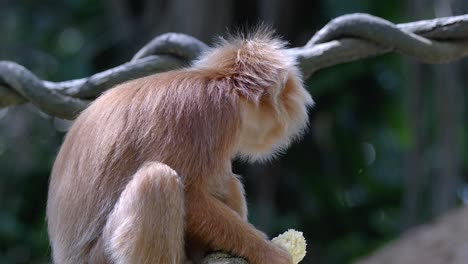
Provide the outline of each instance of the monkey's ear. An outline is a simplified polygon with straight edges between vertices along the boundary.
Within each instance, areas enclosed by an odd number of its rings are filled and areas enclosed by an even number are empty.
[[[256,103],[258,103],[263,96],[268,94],[274,97],[278,95],[285,85],[288,79],[289,73],[287,69],[278,69],[274,72],[271,72],[262,74],[258,72],[254,75],[241,75],[234,79],[232,84],[235,92],[241,97],[249,101]]]
[[[261,97],[264,95],[267,88],[264,86],[253,83],[244,83],[240,84],[234,85],[234,90],[239,97],[244,99],[255,103],[259,102]]]

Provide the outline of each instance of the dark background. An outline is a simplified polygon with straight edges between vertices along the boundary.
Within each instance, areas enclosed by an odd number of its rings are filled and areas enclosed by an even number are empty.
[[[392,54],[334,67],[318,72],[307,81],[308,89],[317,103],[310,113],[310,128],[303,140],[293,145],[285,155],[270,163],[249,165],[236,162],[236,172],[244,174],[250,211],[250,221],[273,237],[289,228],[303,231],[308,241],[308,254],[303,263],[348,263],[376,249],[408,228],[427,221],[453,207],[468,203],[468,138],[466,116],[466,61],[444,66],[422,65],[407,57]],[[0,60],[11,60],[20,63],[44,79],[57,81],[83,77],[128,61],[137,50],[154,36],[169,31],[188,33],[208,43],[227,30],[256,24],[261,21],[269,23],[293,46],[303,45],[319,29],[335,16],[356,12],[366,12],[398,23],[468,12],[468,3],[462,0],[364,0],[350,1],[328,0],[303,1],[259,0],[152,0],[68,0],[64,1],[2,0],[0,4]],[[49,172],[69,122],[38,112],[31,104],[0,109],[0,263],[49,263],[50,257],[45,221],[45,210]]]

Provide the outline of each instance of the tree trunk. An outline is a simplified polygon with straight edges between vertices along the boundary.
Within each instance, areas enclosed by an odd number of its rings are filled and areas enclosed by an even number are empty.
[[[404,191],[402,221],[402,229],[404,230],[420,223],[422,219],[423,197],[428,184],[429,177],[427,167],[425,160],[425,148],[427,137],[427,129],[424,123],[425,111],[424,95],[425,79],[428,75],[427,68],[420,63],[412,59],[408,59],[407,64],[409,74],[408,79],[408,88],[407,103],[409,126],[412,141],[406,159],[406,170]],[[407,7],[408,17],[420,19],[424,18],[426,13],[428,0],[409,0]]]
[[[434,171],[432,213],[437,216],[454,207],[457,201],[457,189],[459,185],[462,163],[461,156],[464,121],[463,116],[463,109],[464,101],[461,77],[461,63],[455,63],[446,65],[432,65],[436,82],[435,93],[437,110],[436,135],[436,143],[434,152],[436,153],[436,166]],[[448,0],[435,0],[434,4],[435,8],[435,12],[438,17],[452,16],[455,10]]]

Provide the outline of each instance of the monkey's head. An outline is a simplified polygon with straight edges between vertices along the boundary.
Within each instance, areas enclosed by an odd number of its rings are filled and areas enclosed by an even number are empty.
[[[194,66],[213,71],[218,82],[235,95],[238,101],[240,116],[240,130],[237,149],[237,153],[242,157],[253,160],[267,159],[289,146],[291,142],[301,136],[308,123],[307,108],[313,105],[313,101],[308,92],[304,89],[301,74],[297,67],[295,58],[287,54],[284,42],[274,37],[271,31],[261,28],[254,33],[243,37],[232,37],[226,40],[222,39],[218,46],[204,55]]]

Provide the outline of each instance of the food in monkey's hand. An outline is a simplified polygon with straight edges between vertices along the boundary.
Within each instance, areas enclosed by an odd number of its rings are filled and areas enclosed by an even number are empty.
[[[293,263],[296,264],[300,262],[304,258],[306,254],[306,241],[303,235],[303,233],[292,229],[289,230],[272,239],[272,242],[285,250],[290,253],[293,259]]]

